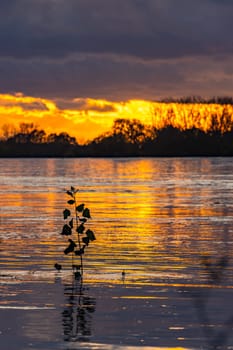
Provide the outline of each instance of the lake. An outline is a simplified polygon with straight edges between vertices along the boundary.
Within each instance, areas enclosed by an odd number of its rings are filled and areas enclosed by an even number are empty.
[[[0,238],[0,342],[2,350],[91,349],[95,350],[203,349],[233,349],[233,188],[233,158],[131,158],[33,159],[0,159],[0,205],[1,215]],[[60,234],[64,223],[63,212],[69,199],[65,192],[71,186],[79,187],[78,200],[92,210],[89,228],[95,232],[97,240],[91,243],[84,256],[84,281],[82,287],[78,281],[73,281],[71,271],[71,257],[63,254],[68,239]],[[59,272],[54,269],[54,263],[63,264],[63,269]]]

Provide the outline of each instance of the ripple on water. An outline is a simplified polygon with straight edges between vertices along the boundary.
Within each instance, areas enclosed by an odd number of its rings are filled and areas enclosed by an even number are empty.
[[[11,350],[40,349],[45,350],[49,341],[48,349],[68,349],[141,350],[158,349],[163,345],[171,345],[167,349],[179,349],[206,348],[205,330],[217,336],[218,332],[230,330],[232,335],[232,325],[225,323],[230,319],[233,284],[233,229],[233,160],[227,158],[147,159],[117,159],[13,159],[0,159],[0,205],[1,209],[0,244],[0,303],[3,320],[4,337],[8,342],[13,334],[18,337]],[[92,219],[90,227],[95,230],[97,241],[90,246],[84,259],[86,289],[83,296],[85,306],[77,314],[79,296],[71,293],[70,257],[62,254],[67,243],[60,234],[63,223],[62,212],[67,204],[63,189],[71,185],[80,187],[79,199],[91,208]],[[72,332],[82,313],[88,319],[86,331],[91,332],[90,336],[84,335],[88,341],[64,342],[61,334],[65,321],[67,336],[74,340]],[[93,324],[90,329],[90,314],[83,311],[88,309],[86,303],[96,301],[96,309],[92,308]],[[205,300],[208,313],[203,317],[207,324],[197,317],[201,315],[199,307]],[[30,346],[18,347],[21,332]],[[55,262],[61,263],[64,267],[59,275],[53,268]],[[12,334],[8,329],[15,318],[19,321]],[[228,261],[221,271],[222,257]],[[7,322],[7,315],[14,315]]]

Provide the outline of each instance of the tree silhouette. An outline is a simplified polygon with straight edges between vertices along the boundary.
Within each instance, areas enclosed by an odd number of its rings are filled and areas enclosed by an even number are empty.
[[[77,142],[75,138],[64,132],[58,134],[54,133],[46,135],[45,131],[38,128],[32,123],[21,123],[18,130],[11,125],[5,124],[2,128],[2,138],[0,142],[0,156],[8,157],[21,156],[46,156],[57,157],[61,156],[72,157],[83,157],[87,156],[102,157],[110,156],[114,157],[119,156],[233,156],[233,116],[228,106],[222,108],[216,112],[207,115],[207,119],[203,120],[204,116],[201,115],[201,111],[190,109],[188,115],[184,113],[177,116],[178,111],[171,106],[166,112],[164,123],[159,127],[145,125],[140,121],[136,119],[131,120],[122,118],[115,120],[111,130],[101,135],[81,146]],[[186,98],[187,103],[191,101],[199,102],[201,98],[194,98]],[[177,126],[176,119],[177,117],[182,128]],[[223,102],[231,102],[226,98],[221,100]],[[206,125],[203,129],[203,121]],[[188,121],[191,117],[191,123]]]
[[[114,137],[118,137],[126,142],[138,145],[138,146],[142,144],[148,139],[153,139],[155,135],[154,134],[154,129],[151,127],[146,126],[136,119],[131,120],[127,119],[116,119],[113,126],[112,131]]]

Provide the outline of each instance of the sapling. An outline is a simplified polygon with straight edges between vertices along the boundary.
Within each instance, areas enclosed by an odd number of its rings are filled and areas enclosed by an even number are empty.
[[[76,279],[83,278],[84,265],[83,264],[83,257],[84,253],[90,242],[96,240],[95,235],[93,231],[86,228],[86,224],[91,217],[90,210],[86,208],[84,203],[80,204],[77,203],[77,195],[78,189],[71,186],[70,190],[66,190],[66,194],[71,198],[66,202],[72,209],[65,208],[63,212],[63,217],[65,221],[62,230],[61,235],[69,237],[68,240],[68,246],[64,249],[64,254],[67,255],[71,254],[72,260],[72,270]],[[62,265],[57,263],[53,266],[59,271],[62,269]],[[79,264],[76,264],[76,256],[79,260]]]

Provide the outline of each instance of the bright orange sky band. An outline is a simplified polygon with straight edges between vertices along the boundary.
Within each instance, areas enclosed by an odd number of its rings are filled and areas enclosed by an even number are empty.
[[[111,129],[114,120],[118,118],[137,119],[146,124],[152,124],[158,128],[165,126],[170,123],[174,126],[183,129],[194,127],[207,131],[211,122],[211,115],[215,114],[218,119],[225,112],[229,113],[233,119],[233,106],[229,105],[226,106],[214,104],[192,104],[162,103],[143,100],[131,100],[123,102],[113,102],[105,100],[87,98],[83,99],[77,98],[70,101],[60,100],[51,100],[43,98],[31,97],[19,93],[14,95],[6,94],[0,94],[0,133],[4,124],[10,124],[16,127],[21,123],[34,123],[39,129],[43,129],[47,134],[52,133],[59,133],[64,131],[77,138],[80,143],[90,140]]]

